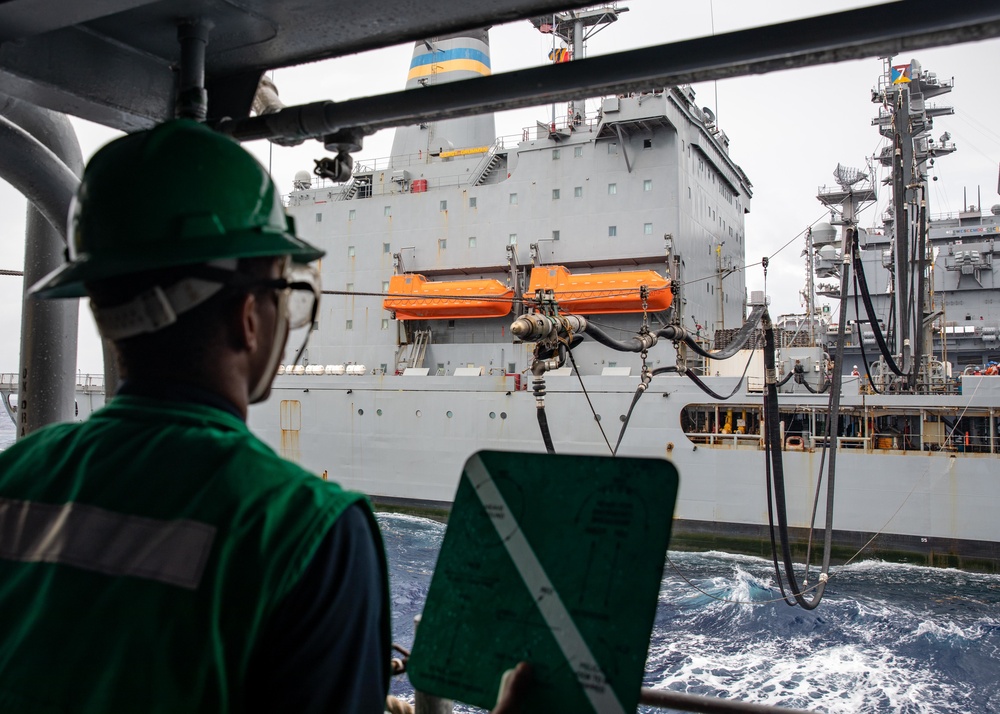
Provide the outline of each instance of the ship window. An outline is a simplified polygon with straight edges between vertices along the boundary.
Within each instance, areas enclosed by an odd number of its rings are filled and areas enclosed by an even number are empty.
[[[516,233],[513,233],[509,234],[509,244],[512,245],[516,245],[517,241],[517,235]]]
[[[644,192],[648,192],[652,190],[652,180],[650,179],[646,179],[643,183],[643,188]]]
[[[352,330],[353,328],[353,320],[349,319],[347,321],[346,319],[345,329],[348,330]]]
[[[391,248],[390,243],[383,243],[383,254],[387,254],[391,252]]]
[[[574,147],[574,157],[581,157],[583,154],[583,146],[578,146]]]
[[[608,367],[610,368],[614,368],[617,367],[617,362],[615,361],[609,361],[608,363]]]
[[[469,200],[469,207],[472,208],[476,208],[477,206],[477,198],[475,197],[470,197]]]
[[[553,230],[552,233],[552,240],[557,242],[560,238],[560,231],[558,230]]]
[[[616,183],[609,183],[608,186],[608,194],[611,195],[616,195],[617,191],[617,187]]]
[[[446,372],[445,367],[443,363],[437,363],[436,376],[445,376]]]
[[[554,149],[552,152],[552,160],[556,160],[560,159],[560,149]]]
[[[380,366],[380,370],[383,375],[386,374],[387,370],[387,363],[381,363]],[[381,415],[382,414],[382,410],[378,409],[376,414]]]
[[[319,322],[317,321],[313,321],[312,324],[311,328],[314,332],[315,331],[319,329]]]
[[[618,144],[615,142],[609,142],[608,147],[608,154],[612,155],[616,155],[618,152]]]
[[[646,235],[651,235],[653,232],[653,224],[651,223],[645,223],[643,226],[643,233]]]
[[[512,363],[508,363],[507,367],[507,372],[512,374],[517,372],[516,367],[516,363],[510,362]]]
[[[553,189],[552,192],[552,200],[556,200],[560,199],[560,189]]]
[[[468,240],[468,247],[471,248],[475,248],[476,246],[476,237],[469,237]]]
[[[438,244],[439,250],[443,250],[447,248],[447,239],[439,239]]]
[[[646,149],[652,148],[652,140],[650,139],[644,139],[643,142],[643,148]]]
[[[385,206],[384,209],[384,216],[387,217],[391,217],[392,213],[391,210],[391,206]]]
[[[347,283],[346,286],[346,292],[354,292],[354,283]]]
[[[356,253],[356,251],[355,246],[351,245],[353,246],[348,246],[348,257],[355,257]]]
[[[348,216],[348,220],[351,221],[355,220],[356,216],[356,210],[354,209],[350,209],[349,212]]]
[[[389,327],[389,320],[387,319],[382,319],[381,322],[381,329],[386,331]]]
[[[439,210],[442,211],[447,211],[447,202],[446,200],[442,200],[441,202],[440,200],[440,206]]]
[[[509,204],[512,205],[517,205],[518,203],[518,197],[516,193],[511,193],[509,196]]]
[[[574,188],[574,197],[578,198],[582,197],[583,193],[582,185]]]
[[[389,289],[389,285],[390,285],[389,281],[383,281],[382,284],[382,291],[383,293],[387,293]]]
[[[690,186],[688,188],[688,195],[689,199],[692,199],[692,190]]]
[[[316,213],[315,215],[315,219],[317,223],[323,222],[322,221],[322,213]]]
[[[449,320],[448,321],[448,328],[454,328],[455,326],[455,320],[453,319]]]
[[[608,236],[611,237],[615,237],[617,234],[617,227],[613,225],[608,227]]]

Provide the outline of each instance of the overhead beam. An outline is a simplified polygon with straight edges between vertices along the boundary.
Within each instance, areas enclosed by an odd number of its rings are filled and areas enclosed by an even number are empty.
[[[0,88],[6,94],[55,111],[76,116],[124,131],[131,131],[149,127],[171,116],[173,110],[174,74],[168,62],[76,27],[71,27],[24,41],[0,43]]]
[[[565,101],[576,98],[635,91],[756,74],[876,56],[893,55],[912,50],[1000,37],[1000,5],[993,0],[967,0],[943,5],[936,0],[905,0],[898,2],[587,59],[336,103],[328,102],[288,108],[272,115],[220,122],[218,128],[241,140],[272,138],[304,139],[352,129],[367,133],[386,128]]]

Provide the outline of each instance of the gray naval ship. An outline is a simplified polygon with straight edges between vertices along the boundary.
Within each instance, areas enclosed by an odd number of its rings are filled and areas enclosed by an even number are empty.
[[[907,100],[914,130],[903,139],[914,173],[897,180],[903,236],[926,236],[923,255],[936,266],[902,290],[908,333],[893,316],[907,266],[889,260],[899,239],[890,222],[882,235],[860,229],[854,216],[872,188],[850,175],[819,198],[833,209],[834,226],[814,228],[809,256],[819,277],[840,278],[845,237],[856,243],[887,355],[904,376],[893,374],[869,335],[872,322],[855,304],[854,277],[844,280],[850,319],[840,337],[810,318],[776,330],[780,453],[770,455],[764,430],[768,362],[759,331],[747,333],[745,320],[759,319],[767,298],[746,292],[744,215],[750,211],[752,184],[731,155],[728,138],[689,87],[651,87],[646,92],[602,98],[595,112],[576,101],[513,137],[496,137],[491,114],[397,129],[391,158],[357,166],[346,183],[300,173],[287,204],[305,238],[324,247],[322,308],[309,335],[295,335],[268,402],[251,410],[250,425],[284,455],[383,504],[448,508],[466,459],[480,449],[666,457],[682,474],[674,531],[681,544],[769,553],[776,528],[792,549],[806,542],[827,513],[828,550],[834,558],[883,557],[991,570],[1000,568],[1000,480],[996,479],[1000,379],[964,371],[967,363],[988,363],[999,322],[991,301],[994,215],[928,221],[921,185],[929,162],[954,147],[928,139],[934,109],[924,97],[949,87],[913,63],[908,71]],[[427,39],[414,47],[406,86],[410,89],[490,73],[489,37],[487,31]],[[553,34],[555,62],[578,56],[586,35],[616,20],[623,9],[612,4],[533,20],[538,31]],[[886,66],[877,125],[891,129],[900,89]],[[784,472],[781,498],[769,485],[773,458]],[[531,324],[539,314],[552,328],[544,340]],[[865,374],[850,375],[868,347]],[[917,287],[931,297],[913,302]]]

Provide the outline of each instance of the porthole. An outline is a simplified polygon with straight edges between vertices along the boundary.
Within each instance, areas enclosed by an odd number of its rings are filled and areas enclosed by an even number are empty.
[[[505,412],[501,412],[500,415],[501,419],[506,419],[507,417],[507,413]]]
[[[359,408],[358,411],[358,415],[360,416],[364,414],[364,413],[363,409]]]
[[[496,413],[491,411],[489,414],[489,418],[494,419],[496,418]]]
[[[382,409],[377,409],[376,414],[379,416],[381,416],[383,413]]]
[[[446,412],[446,416],[449,418],[452,418],[453,416],[453,412],[450,410]]]
[[[415,414],[418,418],[422,416],[422,413],[420,409],[416,410]]]

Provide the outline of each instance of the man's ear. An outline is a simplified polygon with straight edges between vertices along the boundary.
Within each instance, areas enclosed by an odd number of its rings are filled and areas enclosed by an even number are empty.
[[[236,334],[236,344],[240,349],[253,352],[258,349],[260,338],[260,319],[256,305],[257,299],[255,293],[246,293],[239,302],[239,328]]]

